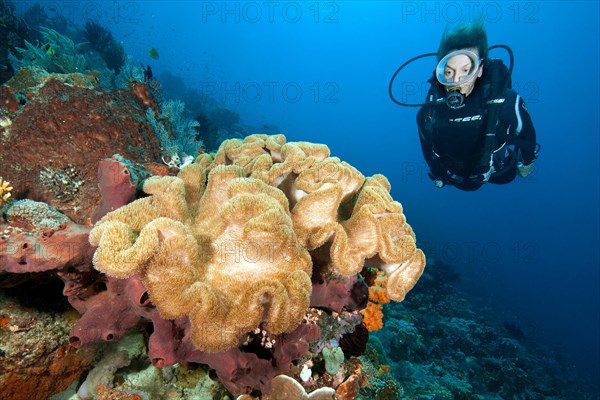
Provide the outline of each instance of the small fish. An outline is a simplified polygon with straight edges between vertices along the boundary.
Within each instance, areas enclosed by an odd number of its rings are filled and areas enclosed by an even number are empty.
[[[45,52],[47,56],[51,57],[55,55],[56,55],[56,49],[50,44],[46,44],[40,47]]]
[[[146,65],[146,67],[143,66],[143,64],[142,64],[142,68],[144,72],[144,81],[148,83],[153,77],[152,69],[151,69],[150,65]]]
[[[155,59],[159,59],[159,55],[158,50],[152,47],[148,50],[148,54],[151,58]]]

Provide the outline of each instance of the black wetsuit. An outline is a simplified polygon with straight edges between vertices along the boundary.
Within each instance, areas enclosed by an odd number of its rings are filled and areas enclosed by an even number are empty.
[[[417,114],[417,121],[423,154],[430,169],[431,178],[464,190],[477,190],[483,183],[480,179],[469,178],[480,171],[476,171],[483,150],[486,125],[486,105],[488,88],[478,78],[472,93],[464,98],[464,104],[460,108],[452,109],[445,104],[423,106]],[[536,158],[536,135],[530,115],[522,98],[513,89],[505,89],[502,96],[496,97],[504,100],[500,107],[499,120],[494,143],[493,168],[489,183],[509,183],[516,177],[518,161],[529,166]],[[428,102],[445,94],[445,89],[436,83],[437,87],[433,87],[428,96]]]

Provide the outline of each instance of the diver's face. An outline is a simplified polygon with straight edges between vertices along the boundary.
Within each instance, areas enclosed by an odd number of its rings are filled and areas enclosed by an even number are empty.
[[[473,75],[470,79],[465,80],[465,77],[472,73],[474,67],[473,62],[466,54],[459,54],[452,57],[448,60],[444,69],[444,77],[447,82],[453,82],[457,85],[451,85],[446,88],[449,90],[459,90],[463,95],[468,96],[473,90],[477,78],[482,77],[482,65],[479,66],[477,73]],[[477,49],[467,49],[472,51],[477,55]]]

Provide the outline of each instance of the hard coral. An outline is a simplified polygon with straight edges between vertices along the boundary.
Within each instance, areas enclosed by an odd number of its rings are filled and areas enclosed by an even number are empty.
[[[160,153],[157,139],[145,119],[146,108],[140,106],[134,94],[125,90],[102,91],[81,74],[48,74],[43,71],[30,68],[23,68],[4,86],[18,94],[23,103],[16,112],[3,116],[10,119],[10,127],[0,127],[0,141],[3,149],[0,153],[0,176],[11,182],[13,187],[12,196],[16,198],[26,198],[47,203],[81,224],[90,224],[91,214],[100,201],[97,172],[98,162],[117,153],[136,163],[160,162]],[[0,91],[1,98],[6,91]]]
[[[162,318],[174,319],[188,315],[192,326],[192,340],[198,348],[210,351],[221,351],[238,346],[248,332],[265,323],[268,330],[275,334],[293,331],[301,322],[310,302],[312,261],[326,266],[337,275],[354,276],[366,264],[379,266],[389,274],[387,289],[391,299],[399,301],[416,282],[424,269],[424,254],[415,247],[414,233],[405,220],[400,204],[390,198],[388,181],[380,175],[365,179],[356,169],[329,155],[328,147],[304,142],[286,143],[284,135],[254,135],[243,140],[226,140],[213,158],[207,154],[200,155],[195,163],[182,168],[177,177],[149,178],[144,185],[144,191],[151,195],[112,212],[98,222],[90,234],[90,242],[98,248],[94,256],[95,268],[113,277],[127,278],[138,272]]]
[[[10,182],[6,181],[1,177],[0,178],[0,205],[4,202],[2,201],[7,201],[11,196],[11,190],[13,189],[11,185],[10,187]]]

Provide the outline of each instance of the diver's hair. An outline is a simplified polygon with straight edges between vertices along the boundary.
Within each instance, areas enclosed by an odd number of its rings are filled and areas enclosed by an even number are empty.
[[[462,23],[450,31],[448,27],[446,27],[437,52],[437,58],[440,60],[451,51],[468,48],[477,48],[480,59],[486,59],[488,55],[488,43],[487,34],[485,30],[483,17],[481,17],[471,23]]]

